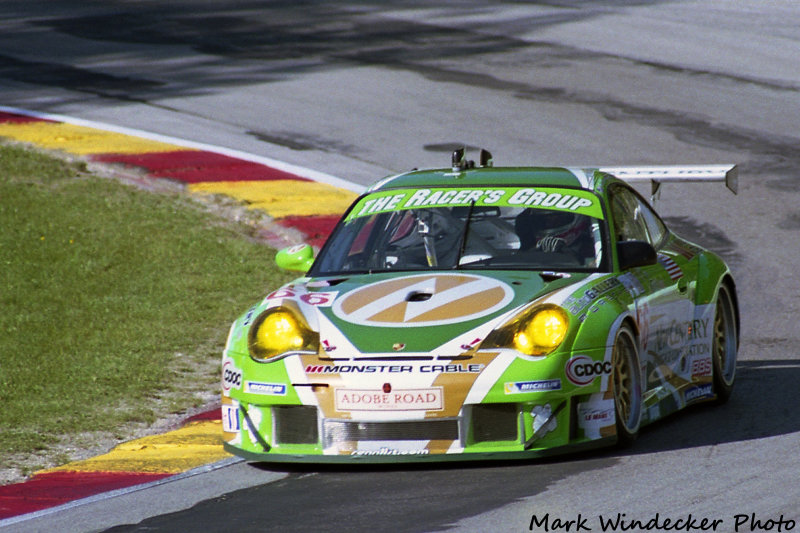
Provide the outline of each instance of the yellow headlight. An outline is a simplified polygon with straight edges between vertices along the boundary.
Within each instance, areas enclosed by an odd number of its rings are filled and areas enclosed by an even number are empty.
[[[316,336],[293,312],[282,308],[275,308],[264,313],[255,321],[251,329],[248,341],[251,356],[256,359],[263,360],[278,356],[284,353],[294,351],[316,351],[318,342],[315,342]]]
[[[546,355],[558,347],[565,338],[568,327],[568,319],[564,311],[556,307],[547,307],[537,311],[529,318],[522,323],[515,333],[513,339],[514,347],[519,351],[528,355]]]

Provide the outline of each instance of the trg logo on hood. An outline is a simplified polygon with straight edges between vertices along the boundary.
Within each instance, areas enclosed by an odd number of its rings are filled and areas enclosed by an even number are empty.
[[[382,327],[413,327],[443,325],[462,322],[488,315],[506,306],[514,297],[513,289],[501,281],[488,277],[463,274],[424,274],[388,280],[361,287],[342,296],[335,301],[332,310],[336,316],[351,323]]]

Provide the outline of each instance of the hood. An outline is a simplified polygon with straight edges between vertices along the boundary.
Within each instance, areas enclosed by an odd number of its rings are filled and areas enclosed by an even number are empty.
[[[474,346],[511,314],[530,302],[547,294],[584,278],[586,274],[569,274],[564,277],[544,276],[537,272],[501,271],[440,271],[420,273],[354,275],[349,277],[314,279],[289,287],[313,329],[319,329],[322,346],[327,351],[392,354],[425,353],[435,349],[454,352],[437,355],[456,355]]]

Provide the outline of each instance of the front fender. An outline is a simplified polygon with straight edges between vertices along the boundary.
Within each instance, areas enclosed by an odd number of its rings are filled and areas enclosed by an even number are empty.
[[[600,297],[586,308],[584,312],[574,318],[580,322],[575,335],[572,346],[572,353],[612,346],[614,339],[614,335],[624,320],[629,320],[637,334],[639,329],[635,311],[635,301],[625,290],[615,292]]]

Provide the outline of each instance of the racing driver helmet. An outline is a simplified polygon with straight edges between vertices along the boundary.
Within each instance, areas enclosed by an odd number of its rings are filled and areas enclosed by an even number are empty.
[[[585,233],[588,226],[588,220],[583,216],[566,211],[537,208],[527,208],[515,218],[515,229],[520,241],[520,250],[538,249],[542,251],[557,251],[562,248],[573,244]]]

